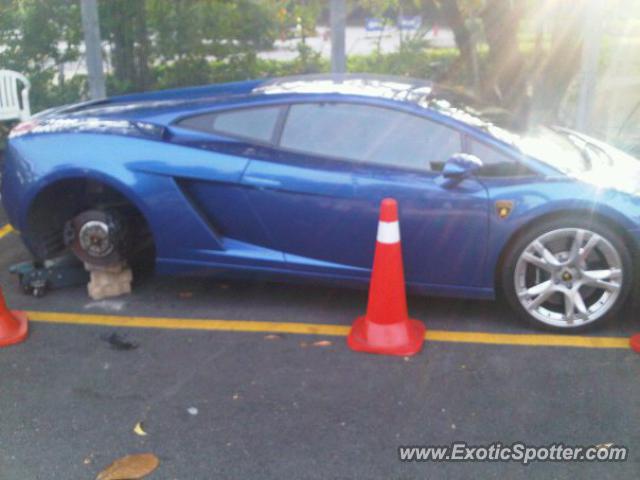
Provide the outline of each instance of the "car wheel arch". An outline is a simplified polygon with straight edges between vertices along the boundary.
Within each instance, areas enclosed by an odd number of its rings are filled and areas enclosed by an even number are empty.
[[[37,191],[31,199],[25,211],[24,223],[26,236],[42,234],[45,227],[37,226],[44,218],[57,228],[62,228],[64,222],[68,220],[83,207],[89,208],[95,206],[94,200],[102,198],[104,204],[113,203],[132,208],[142,220],[153,242],[155,243],[155,236],[148,211],[131,193],[126,186],[101,175],[82,175],[69,175],[52,180],[50,179],[45,187]],[[52,203],[58,207],[58,202],[51,202],[51,198],[57,196],[60,191],[65,191],[66,197],[60,212],[56,211],[53,215],[47,215],[49,208],[45,208]],[[38,258],[47,258],[41,253],[46,253],[47,248],[41,249],[32,241],[28,241],[32,251]],[[78,195],[85,197],[79,199]],[[89,196],[94,195],[94,199]]]
[[[501,274],[507,255],[521,236],[526,234],[530,230],[544,223],[563,218],[589,218],[595,223],[602,223],[619,235],[622,240],[632,254],[633,267],[634,271],[638,270],[640,256],[633,254],[637,249],[638,246],[627,230],[614,219],[604,213],[587,209],[566,209],[547,213],[529,220],[518,227],[512,234],[501,250],[494,268],[494,287],[497,295],[502,295],[502,287]]]

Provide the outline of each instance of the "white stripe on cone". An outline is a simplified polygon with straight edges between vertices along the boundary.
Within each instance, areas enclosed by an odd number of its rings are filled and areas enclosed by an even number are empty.
[[[377,242],[385,244],[392,244],[400,242],[400,238],[399,221],[389,222],[380,221],[378,225],[377,238]]]

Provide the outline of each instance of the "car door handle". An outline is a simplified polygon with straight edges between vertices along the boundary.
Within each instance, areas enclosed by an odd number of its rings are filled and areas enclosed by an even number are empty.
[[[246,183],[259,188],[278,188],[282,186],[281,182],[277,180],[271,178],[252,176],[244,176],[244,180]]]

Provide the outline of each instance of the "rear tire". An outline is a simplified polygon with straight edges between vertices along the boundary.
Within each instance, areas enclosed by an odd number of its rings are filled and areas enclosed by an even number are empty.
[[[613,319],[620,311],[629,295],[633,283],[633,262],[629,251],[621,237],[604,223],[565,218],[558,218],[534,226],[519,237],[509,249],[502,265],[501,278],[502,289],[509,304],[521,317],[538,328],[563,332],[576,332],[595,327]]]

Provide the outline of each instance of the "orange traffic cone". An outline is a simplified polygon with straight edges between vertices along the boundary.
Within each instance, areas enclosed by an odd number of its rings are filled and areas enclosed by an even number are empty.
[[[408,318],[398,216],[397,202],[393,199],[387,198],[382,201],[378,228],[376,249],[370,286],[367,314],[356,319],[347,338],[348,346],[354,350],[372,353],[396,355],[414,355],[421,350],[424,340],[425,327],[423,322]]]
[[[1,288],[0,290],[0,347],[6,346],[22,342],[26,339],[28,332],[28,320],[26,315],[22,312],[13,312],[8,309]]]

